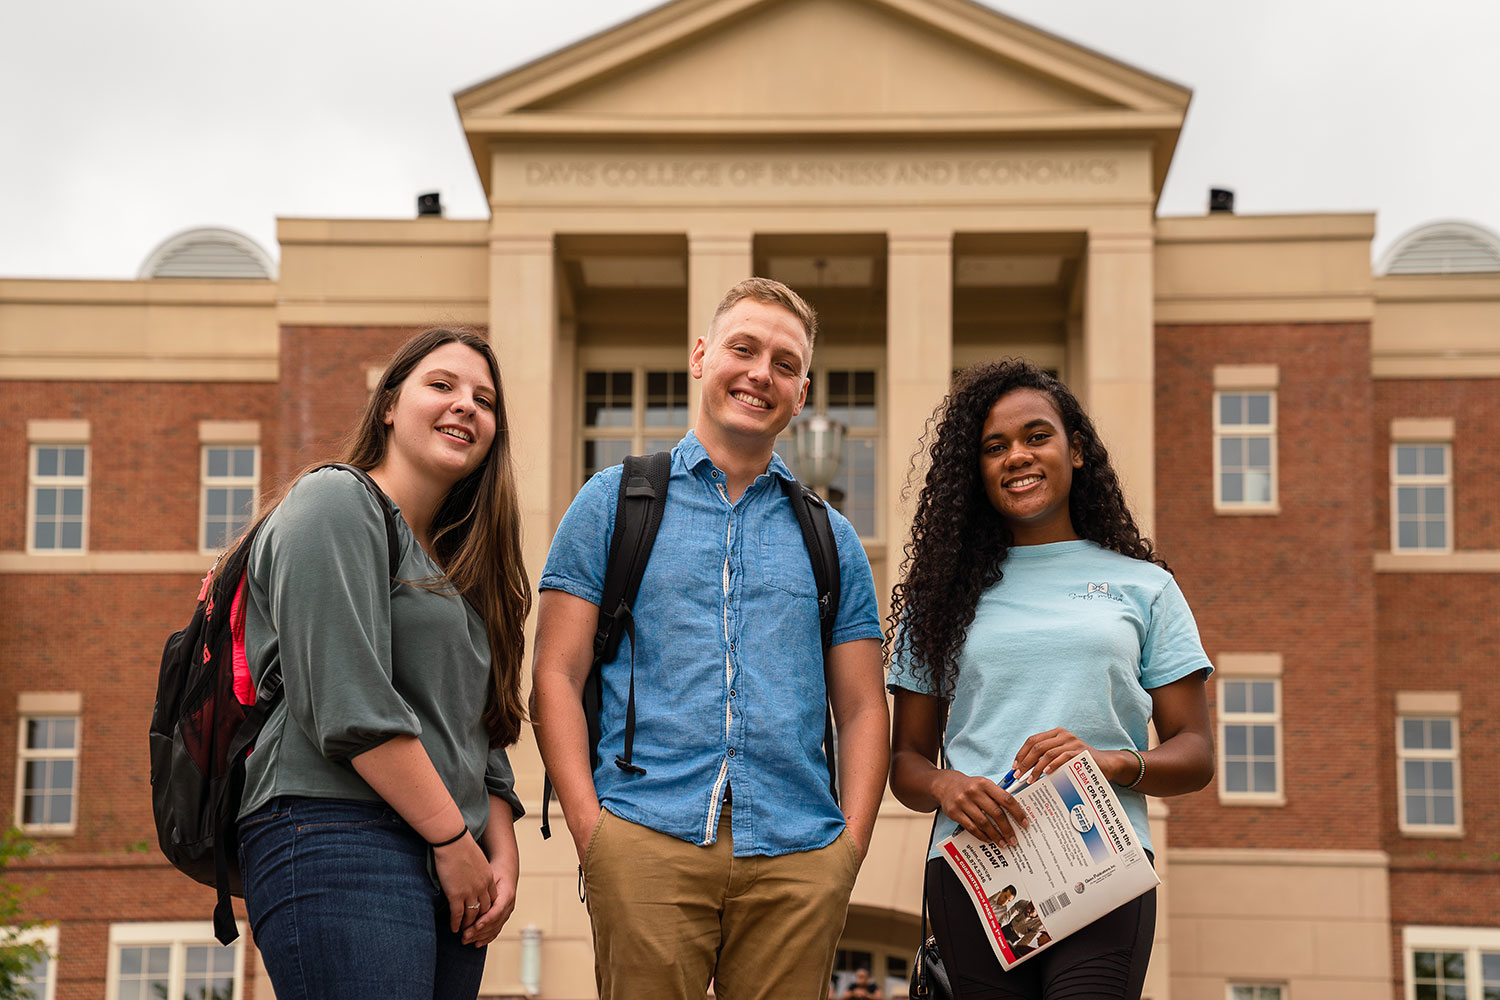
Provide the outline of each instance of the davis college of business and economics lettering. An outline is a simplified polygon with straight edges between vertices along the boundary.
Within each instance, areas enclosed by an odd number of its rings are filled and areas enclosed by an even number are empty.
[[[954,158],[866,158],[832,159],[792,158],[732,160],[706,159],[532,159],[524,162],[523,181],[528,188],[679,189],[723,189],[894,188],[920,186],[990,187],[1113,184],[1119,176],[1118,162],[1112,157],[974,157]]]

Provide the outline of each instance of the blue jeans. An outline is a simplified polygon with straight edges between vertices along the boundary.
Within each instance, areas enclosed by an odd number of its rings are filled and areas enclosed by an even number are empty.
[[[487,949],[464,944],[449,929],[448,903],[428,872],[429,849],[424,840],[385,804],[282,796],[239,822],[239,855],[251,928],[279,1000],[365,1000],[374,996],[394,1000],[475,1000],[482,976]]]

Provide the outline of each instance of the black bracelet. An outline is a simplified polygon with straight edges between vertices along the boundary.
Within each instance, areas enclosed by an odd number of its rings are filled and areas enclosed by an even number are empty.
[[[429,846],[435,849],[441,848],[452,845],[462,839],[470,833],[466,825],[458,834],[449,839],[439,843],[433,843],[429,842]]]

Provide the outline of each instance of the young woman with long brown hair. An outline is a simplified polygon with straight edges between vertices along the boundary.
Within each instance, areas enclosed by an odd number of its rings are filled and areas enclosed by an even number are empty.
[[[504,748],[516,742],[524,716],[519,685],[530,590],[520,552],[519,513],[499,369],[489,344],[469,332],[431,329],[406,342],[391,359],[340,460],[367,472],[385,496],[377,497],[346,469],[325,468],[302,475],[268,513],[251,549],[245,594],[245,646],[251,678],[279,667],[284,693],[248,759],[239,830],[241,867],[252,930],[279,998],[391,998],[472,1000],[478,993],[486,946],[498,934],[514,905],[518,863],[513,821],[521,812]],[[391,577],[384,502],[393,505],[400,562]]]

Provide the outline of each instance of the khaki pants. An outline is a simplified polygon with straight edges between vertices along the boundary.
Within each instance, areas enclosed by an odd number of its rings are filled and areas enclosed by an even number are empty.
[[[602,812],[585,855],[584,882],[594,937],[597,983],[601,1000],[702,1000],[712,979],[717,1000],[826,1000],[833,961],[858,867],[857,849],[847,831],[822,849],[772,857],[734,857],[727,808],[714,845],[704,848]]]

